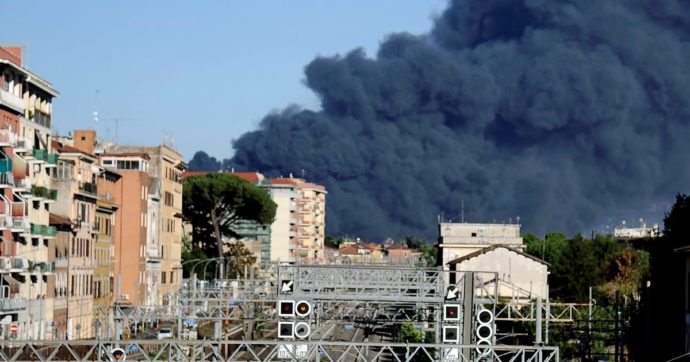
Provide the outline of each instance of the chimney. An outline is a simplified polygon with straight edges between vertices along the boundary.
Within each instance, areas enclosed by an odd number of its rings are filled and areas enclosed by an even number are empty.
[[[18,65],[23,66],[22,61],[22,48],[15,46],[0,46],[0,59],[5,59],[10,61]]]
[[[74,147],[85,153],[94,154],[94,151],[96,143],[96,130],[74,130],[74,136],[73,143]]]

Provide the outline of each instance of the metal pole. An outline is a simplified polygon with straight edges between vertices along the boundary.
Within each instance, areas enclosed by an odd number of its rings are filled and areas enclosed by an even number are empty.
[[[536,337],[535,344],[537,345],[541,345],[542,343],[542,301],[540,296],[536,300]]]
[[[546,308],[545,329],[545,344],[548,345],[549,343],[549,330],[550,310],[550,306],[549,287],[547,284],[546,289]]]
[[[120,313],[120,308],[121,286],[122,283],[121,278],[121,272],[118,273],[117,284],[117,293],[115,311],[116,321],[117,319],[116,326],[116,335],[115,339],[119,341],[121,336],[122,330],[122,325]]]
[[[590,285],[589,290],[589,301],[588,322],[588,337],[589,341],[588,346],[589,346],[588,351],[589,351],[588,356],[591,360],[592,340],[592,323],[593,307],[592,300],[593,302],[592,295],[592,288]]]
[[[468,345],[472,344],[473,310],[474,288],[474,272],[464,272],[463,281],[464,288],[463,295],[463,307],[462,344]],[[461,352],[465,360],[471,360],[471,355],[472,349],[466,348]]]

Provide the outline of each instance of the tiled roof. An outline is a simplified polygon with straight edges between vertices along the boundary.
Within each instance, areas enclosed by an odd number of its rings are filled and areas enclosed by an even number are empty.
[[[496,244],[489,247],[484,248],[480,250],[458,258],[451,261],[446,264],[451,265],[460,263],[464,261],[481,255],[490,252],[499,248],[503,248],[513,252],[521,255],[527,258],[546,265],[550,267],[550,264],[543,260],[528,254],[516,249],[500,244]]]
[[[67,145],[63,145],[63,144],[57,141],[53,140],[51,143],[53,149],[60,153],[80,153],[95,158],[96,156],[92,154],[83,151],[75,147]]]
[[[140,157],[147,160],[150,160],[150,156],[146,153],[140,152],[113,152],[109,153],[104,153],[100,156],[105,157]]]
[[[50,213],[49,216],[49,224],[52,225],[67,225],[67,226],[71,225],[71,221],[67,218],[56,214]]]

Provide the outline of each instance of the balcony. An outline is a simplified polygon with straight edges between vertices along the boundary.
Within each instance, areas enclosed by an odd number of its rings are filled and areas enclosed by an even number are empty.
[[[47,154],[46,159],[46,160],[49,164],[56,165],[57,165],[58,159],[58,154]]]
[[[29,263],[27,259],[22,257],[10,257],[6,256],[4,257],[0,257],[0,271],[7,272],[20,272],[25,271],[29,268]]]
[[[31,188],[31,194],[36,197],[39,198],[48,198],[49,194],[49,191],[47,187],[41,186],[32,185]]]
[[[48,190],[48,199],[56,202],[58,194],[58,190],[54,189],[50,190]]]
[[[30,224],[30,230],[31,234],[39,236],[42,235],[43,231],[43,225],[34,224]]]
[[[0,103],[18,112],[23,114],[25,110],[25,105],[23,99],[20,97],[3,89],[0,89]]]
[[[79,189],[80,193],[97,198],[98,196],[97,187],[96,183],[84,183],[79,186]]]
[[[2,298],[0,301],[0,311],[7,312],[25,310],[28,306],[27,299],[11,298]]]
[[[23,153],[30,152],[33,148],[33,143],[27,139],[23,138],[18,138],[14,149],[15,153]]]
[[[46,161],[47,159],[47,155],[48,155],[46,151],[41,149],[34,149],[33,152],[33,157],[37,160],[42,161]]]
[[[57,228],[54,226],[52,226],[44,225],[42,231],[42,235],[47,238],[53,238],[56,236],[57,232]]]
[[[27,192],[31,191],[32,187],[31,179],[27,176],[24,177],[19,179],[15,179],[15,188],[17,189],[21,189],[26,192]]]
[[[11,171],[7,171],[3,172],[0,171],[0,188],[5,187],[13,187],[14,185],[14,180],[13,175]],[[0,164],[2,164],[2,161],[0,161]]]
[[[159,245],[147,245],[146,248],[146,255],[147,259],[151,259],[160,260],[161,258]]]
[[[31,118],[32,121],[42,126],[47,128],[51,128],[51,116],[40,111],[34,111]]]
[[[17,138],[15,133],[11,131],[6,129],[2,129],[1,131],[0,129],[0,146],[13,146],[16,144]]]

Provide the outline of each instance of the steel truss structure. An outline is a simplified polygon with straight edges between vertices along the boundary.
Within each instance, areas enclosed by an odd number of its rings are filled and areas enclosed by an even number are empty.
[[[297,265],[293,266],[280,266],[278,270],[278,281],[289,280],[294,283],[294,296],[308,296],[314,299],[325,300],[339,300],[413,302],[442,302],[443,288],[443,272],[435,269],[401,268],[403,267],[391,268],[377,267],[365,265],[361,266],[345,265]]]
[[[152,340],[110,341],[90,341],[61,342],[0,341],[0,361],[113,361],[112,350],[117,347],[121,348],[127,353],[127,360],[156,361],[308,361],[339,362],[373,362],[383,358],[391,361],[404,362],[448,362],[452,361],[465,362],[475,361],[512,362],[559,362],[559,350],[555,347],[511,346],[488,346],[441,344],[364,343],[313,341],[196,341],[175,340],[157,341]],[[462,350],[472,351],[469,358],[463,356]]]
[[[577,303],[543,303],[540,308],[543,319],[551,323],[572,323],[579,320],[586,320],[588,317],[588,312],[589,304]],[[536,321],[537,305],[533,300],[529,302],[518,302],[498,303],[497,310],[496,319],[500,321]]]

